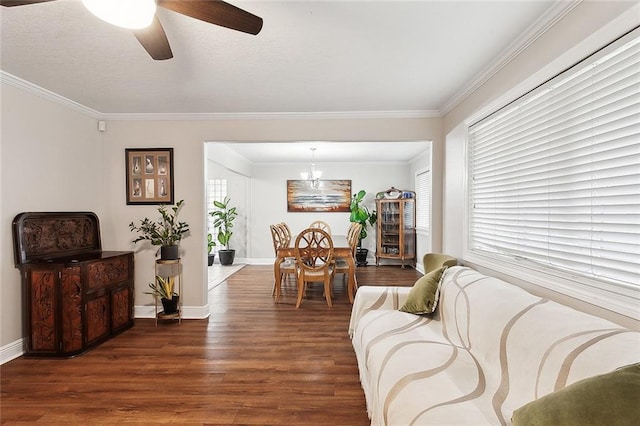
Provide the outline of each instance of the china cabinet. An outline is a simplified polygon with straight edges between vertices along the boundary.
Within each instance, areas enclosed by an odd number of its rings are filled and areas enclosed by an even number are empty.
[[[400,260],[403,268],[406,261],[415,267],[416,249],[415,222],[415,198],[382,198],[376,200],[377,222],[377,233],[376,266],[379,266],[380,259],[389,259]]]

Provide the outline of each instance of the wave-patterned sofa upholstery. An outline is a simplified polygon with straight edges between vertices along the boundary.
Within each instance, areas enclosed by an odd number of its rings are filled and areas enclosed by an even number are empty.
[[[639,361],[640,333],[549,300],[535,296],[518,287],[466,267],[456,266],[447,269],[442,278],[439,306],[432,316],[419,316],[399,311],[411,288],[363,286],[359,288],[354,302],[349,330],[357,358],[371,424],[402,426],[417,424],[446,425],[510,425],[513,411],[527,403],[584,378],[609,372],[619,367]]]

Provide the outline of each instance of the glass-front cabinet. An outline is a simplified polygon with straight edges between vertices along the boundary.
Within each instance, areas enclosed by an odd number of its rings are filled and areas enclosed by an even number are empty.
[[[376,266],[379,266],[380,259],[393,259],[401,261],[403,269],[407,260],[415,266],[416,250],[415,223],[415,198],[409,198],[407,199],[380,199],[376,200],[377,208],[377,235]]]

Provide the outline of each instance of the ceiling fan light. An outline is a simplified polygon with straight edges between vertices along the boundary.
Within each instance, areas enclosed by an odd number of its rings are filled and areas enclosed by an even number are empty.
[[[156,4],[155,0],[81,0],[85,7],[93,14],[104,21],[117,26],[130,29],[139,29],[144,28],[150,25],[156,12]]]

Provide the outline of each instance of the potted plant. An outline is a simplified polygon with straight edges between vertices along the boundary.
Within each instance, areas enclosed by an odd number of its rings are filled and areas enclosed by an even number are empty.
[[[216,246],[216,243],[211,233],[208,233],[207,237],[208,253],[208,266],[212,266],[214,262],[215,257],[215,253],[212,253],[212,249]]]
[[[362,240],[367,237],[367,226],[368,224],[372,226],[375,224],[377,218],[376,211],[371,212],[367,207],[362,204],[367,191],[361,190],[357,194],[353,194],[350,205],[350,222],[360,223],[362,226],[358,242],[358,247],[356,251],[356,262],[357,266],[366,266],[368,262],[367,261],[368,249],[362,247]]]
[[[137,226],[132,221],[129,226],[132,232],[138,232],[140,235],[131,242],[136,243],[140,241],[147,240],[154,246],[160,246],[161,259],[168,260],[179,258],[179,243],[181,239],[186,237],[189,230],[189,226],[186,222],[178,221],[178,215],[185,201],[180,199],[177,204],[169,209],[167,205],[162,205],[157,209],[161,217],[158,221],[153,221],[148,218],[141,219],[139,226]]]
[[[229,244],[232,234],[233,222],[238,214],[235,207],[229,207],[230,199],[227,195],[222,202],[218,201],[214,201],[214,206],[218,209],[210,212],[210,215],[215,218],[214,223],[214,227],[218,230],[217,239],[220,244],[225,247],[223,250],[218,250],[219,259],[222,265],[229,265],[233,264],[235,254],[235,250],[231,249]]]
[[[178,307],[179,295],[173,291],[174,287],[174,277],[169,277],[166,279],[160,276],[156,276],[156,282],[148,284],[152,291],[144,293],[146,294],[150,294],[160,298],[163,308],[165,314],[172,314],[178,312]]]

